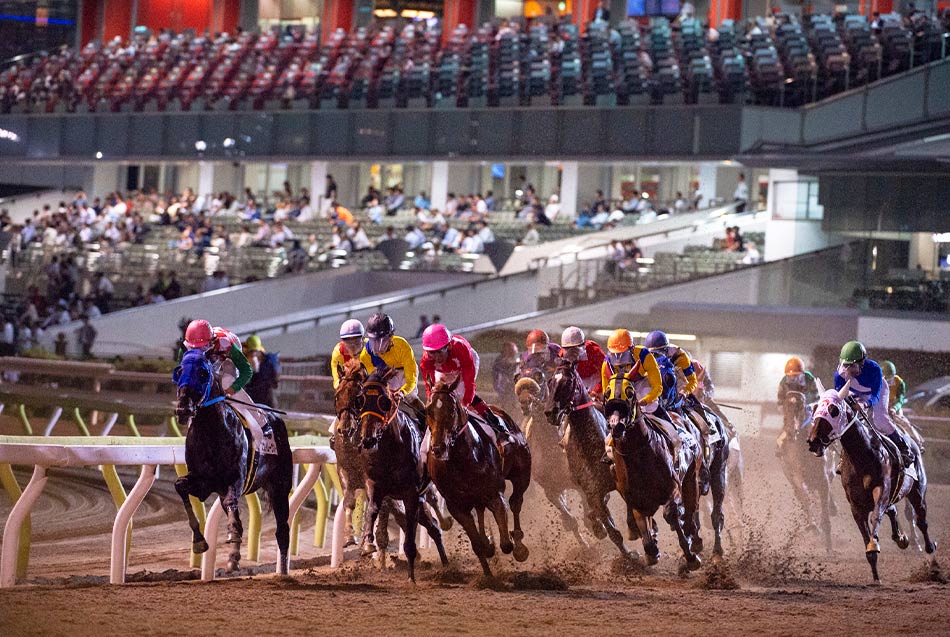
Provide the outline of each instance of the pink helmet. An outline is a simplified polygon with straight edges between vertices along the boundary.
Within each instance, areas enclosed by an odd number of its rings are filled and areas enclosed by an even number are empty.
[[[213,338],[213,332],[212,327],[207,320],[198,319],[190,322],[186,329],[183,344],[187,349],[203,349],[210,343]]]
[[[232,346],[237,346],[240,350],[241,346],[241,340],[231,331],[221,327],[214,327],[214,336],[216,340],[216,345],[215,349],[219,352],[226,353],[230,351]]]
[[[425,329],[422,336],[422,341],[423,349],[427,351],[435,351],[440,350],[447,346],[450,342],[452,337],[451,333],[445,325],[439,324],[432,324]]]

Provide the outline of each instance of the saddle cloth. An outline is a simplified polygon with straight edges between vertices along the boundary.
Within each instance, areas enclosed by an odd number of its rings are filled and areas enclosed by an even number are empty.
[[[675,432],[676,436],[666,427],[662,421],[651,415],[645,415],[646,423],[667,442],[668,449],[674,458],[674,467],[679,474],[684,474],[689,465],[687,452],[691,452],[693,456],[697,458],[698,444],[693,435],[679,422],[669,422]],[[675,420],[676,414],[671,414]]]
[[[915,464],[908,467],[904,467],[903,457],[895,443],[875,430],[872,429],[891,459],[891,462],[901,469],[898,474],[898,479],[894,481],[893,491],[891,495],[891,504],[896,503],[905,476],[909,477],[914,480],[920,479],[917,474]]]

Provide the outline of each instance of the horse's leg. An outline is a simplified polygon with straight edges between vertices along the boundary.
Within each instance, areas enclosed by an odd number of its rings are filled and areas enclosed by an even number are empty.
[[[289,542],[290,538],[289,515],[289,485],[280,485],[272,483],[268,487],[268,493],[273,511],[276,524],[275,534],[279,550],[277,569],[277,575],[287,575],[289,571]]]
[[[453,523],[453,519],[451,515],[444,515],[443,502],[440,495],[433,485],[430,485],[425,494],[425,498],[432,510],[439,523],[441,530],[446,531],[450,530]]]
[[[206,552],[209,548],[206,540],[201,532],[199,523],[192,506],[189,497],[193,495],[203,502],[209,494],[204,486],[199,490],[198,486],[190,473],[176,479],[175,488],[183,503],[188,519],[189,525],[193,533],[193,543],[192,547],[193,553],[197,554]]]
[[[514,546],[508,527],[508,504],[503,493],[499,493],[489,502],[488,507],[491,511],[494,517],[499,533],[499,544],[503,553],[508,554],[512,553]]]
[[[661,555],[656,538],[653,532],[651,518],[629,507],[628,510],[628,527],[631,523],[631,519],[639,534],[642,541],[647,565],[653,565],[657,564]]]
[[[711,515],[711,525],[714,532],[714,544],[713,555],[723,556],[722,537],[725,517],[723,511],[723,506],[728,486],[727,466],[728,459],[720,460],[719,465],[715,467],[711,479],[712,510]],[[694,536],[700,540],[700,546],[696,547],[696,552],[701,552],[701,540],[698,535]]]
[[[549,501],[558,511],[563,526],[567,530],[573,533],[579,544],[586,548],[588,545],[581,535],[579,530],[580,526],[577,521],[571,514],[567,504],[567,495],[565,490],[559,490],[547,484],[541,485],[545,496]]]
[[[419,522],[427,531],[430,537],[435,543],[443,566],[447,565],[448,561],[444,546],[440,525],[436,517],[428,507],[424,505],[419,508]]]
[[[362,555],[366,556],[371,555],[376,552],[375,537],[375,530],[380,507],[382,503],[382,496],[381,491],[376,490],[373,481],[367,478],[366,482],[367,502],[366,509],[364,513],[364,529]]]
[[[243,535],[243,526],[240,518],[240,514],[238,505],[240,494],[242,490],[241,486],[236,486],[232,485],[229,489],[222,501],[222,506],[228,517],[228,533],[226,542],[231,546],[228,558],[227,570],[233,572],[239,570],[241,554],[240,551]]]
[[[473,551],[477,557],[483,569],[483,574],[489,577],[493,576],[488,563],[488,558],[492,556],[489,552],[490,546],[486,540],[483,532],[479,530],[474,517],[470,510],[464,510],[454,506],[451,502],[447,501],[447,505],[450,513],[462,526],[469,538]]]
[[[888,507],[887,496],[882,485],[872,488],[873,507],[868,516],[869,531],[871,539],[867,546],[867,551],[880,552],[879,539],[879,528]]]
[[[912,488],[907,497],[914,509],[917,528],[920,530],[925,542],[925,551],[929,554],[933,553],[936,549],[936,543],[930,540],[928,530],[926,496],[926,482],[922,486],[920,481],[917,481]],[[918,463],[918,468],[922,467],[922,463]]]
[[[408,498],[404,501],[406,513],[406,522],[405,539],[403,545],[403,550],[408,562],[408,570],[409,580],[415,584],[414,564],[417,556],[416,537],[419,521],[419,507],[424,506],[422,495]]]
[[[852,504],[852,514],[865,543],[866,547],[870,547],[872,537],[869,528],[868,515],[856,508]],[[866,558],[871,568],[874,583],[880,583],[877,567],[877,563],[878,551],[866,550]]]
[[[896,506],[892,505],[886,509],[886,514],[890,520],[892,531],[892,540],[897,544],[900,549],[906,549],[909,545],[909,541],[907,537],[900,529],[897,516]]]
[[[593,494],[589,500],[590,511],[599,524],[603,526],[607,535],[610,539],[618,548],[625,559],[631,559],[631,555],[624,545],[623,540],[623,536],[617,528],[607,506],[607,502],[610,490],[600,495]]]
[[[475,519],[477,520],[478,530],[486,545],[488,550],[487,557],[490,558],[494,556],[496,552],[496,548],[494,538],[487,533],[486,534],[484,518],[485,507],[481,507],[475,506]]]
[[[344,532],[345,536],[344,547],[356,544],[355,533],[352,522],[352,515],[356,506],[356,490],[351,483],[349,477],[349,471],[345,469],[340,464],[338,474],[343,492],[342,496],[343,500],[342,504],[343,512],[345,516],[345,528]]]
[[[523,544],[524,533],[521,527],[521,523],[520,516],[524,500],[524,494],[530,483],[530,470],[526,471],[522,470],[517,473],[511,481],[512,485],[512,493],[509,499],[509,503],[513,518],[513,528],[511,532],[511,536],[514,543],[513,557],[520,562],[525,561],[529,554],[529,549]]]
[[[694,554],[691,547],[691,542],[690,538],[684,530],[682,521],[686,512],[681,501],[676,498],[672,498],[664,507],[664,518],[676,534],[682,551],[686,560],[686,567],[690,570],[697,570],[701,565],[701,561],[698,555]]]
[[[905,519],[908,523],[908,527],[910,532],[910,538],[914,543],[918,551],[923,551],[916,528],[916,518],[913,507],[908,496],[904,502],[904,515]]]

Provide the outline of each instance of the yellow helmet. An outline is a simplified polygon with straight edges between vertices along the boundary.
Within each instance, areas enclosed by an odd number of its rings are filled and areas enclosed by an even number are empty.
[[[609,352],[614,353],[620,353],[629,350],[633,345],[632,337],[629,330],[621,328],[614,331],[607,340],[607,347]]]

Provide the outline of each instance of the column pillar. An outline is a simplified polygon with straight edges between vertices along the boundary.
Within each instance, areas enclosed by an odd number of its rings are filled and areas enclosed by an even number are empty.
[[[569,218],[573,218],[577,216],[578,205],[579,167],[578,162],[563,162],[561,168],[560,199],[561,210],[560,215]]]
[[[325,0],[324,6],[323,19],[321,26],[322,39],[325,43],[332,32],[339,28],[341,28],[348,32],[352,30],[354,18],[354,11],[356,0]]]
[[[329,166],[327,161],[312,161],[310,164],[310,173],[309,186],[311,201],[311,207],[315,212],[322,211],[324,205],[323,201],[326,188],[326,178],[329,173]]]
[[[699,168],[698,175],[698,191],[701,196],[700,205],[701,208],[709,207],[711,201],[717,197],[718,167],[715,163],[702,163]]]
[[[215,168],[213,163],[208,161],[201,161],[199,164],[197,191],[197,196],[205,196],[212,195],[214,191],[214,182]]]
[[[932,234],[928,233],[914,233],[909,243],[908,265],[907,269],[915,269],[918,264],[926,271],[931,272],[935,270],[938,265],[937,261],[938,255],[937,245],[933,240]]]
[[[448,191],[449,165],[448,161],[436,161],[431,163],[431,181],[429,193],[431,204],[434,210],[444,211],[446,208]]]

